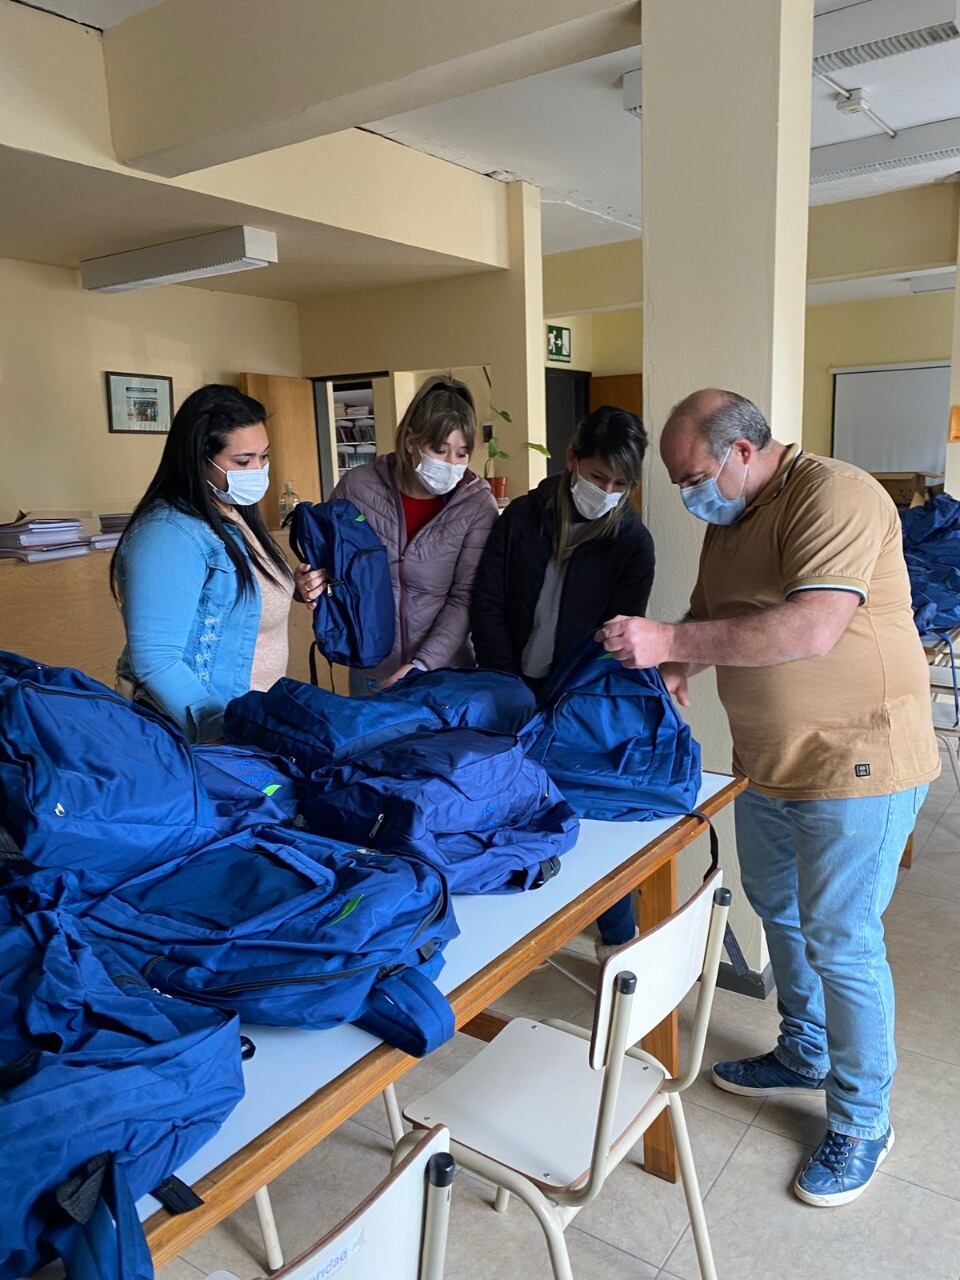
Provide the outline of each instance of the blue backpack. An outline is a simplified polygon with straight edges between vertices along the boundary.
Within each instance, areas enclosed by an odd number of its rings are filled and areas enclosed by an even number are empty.
[[[392,653],[395,637],[395,604],[387,552],[381,540],[357,508],[347,500],[339,499],[317,504],[301,502],[294,509],[290,521],[290,547],[302,562],[327,570],[330,582],[315,604],[313,623],[316,645],[330,663],[339,663],[358,670],[378,667]]]
[[[580,826],[575,815],[538,764],[525,758],[517,737],[467,729],[451,729],[402,738],[313,775],[304,794],[304,820],[311,829],[345,840],[369,844],[388,852],[417,853],[443,872],[452,893],[510,892],[538,887],[559,872],[559,857],[575,845]]]
[[[436,714],[428,707],[409,706],[377,695],[367,698],[350,698],[284,676],[266,692],[252,691],[228,703],[224,715],[224,735],[230,742],[282,755],[305,774],[371,749],[395,738],[437,726]]]
[[[628,670],[592,643],[588,654],[552,688],[537,716],[523,732],[528,755],[541,764],[580,817],[614,821],[641,821],[690,812],[695,808],[701,780],[700,751],[656,670]]]
[[[485,669],[443,668],[425,672],[414,669],[391,688],[363,701],[369,704],[428,709],[434,712],[437,724],[446,728],[471,728],[505,734],[516,734],[536,711],[536,699],[527,683],[516,675]]]
[[[296,815],[295,770],[262,754],[215,747],[191,748],[174,725],[154,711],[131,702],[76,669],[49,667],[16,655],[0,652],[0,819],[26,861],[38,867],[71,868],[97,893],[134,872],[258,822],[284,822]]]
[[[350,698],[285,677],[265,692],[252,691],[228,703],[224,718],[224,733],[231,742],[283,755],[306,774],[364,754],[395,739],[439,728],[470,727],[514,734],[536,709],[533,697],[525,683],[517,677],[497,672],[446,670],[410,674],[390,689],[365,698]]]
[[[201,1202],[172,1176],[217,1130],[244,1093],[237,1019],[199,1005],[162,996],[106,946],[82,938],[75,918],[58,902],[49,909],[15,912],[6,896],[0,904],[0,1183],[3,1188],[3,1212],[0,1216],[0,1280],[15,1280],[60,1255],[69,1280],[153,1280],[153,1267],[134,1203],[150,1191],[171,1208],[185,1209]]]
[[[420,1057],[451,1036],[455,1026],[450,1005],[430,981],[442,968],[442,946],[458,932],[443,877],[422,860],[406,856],[387,856],[290,829],[264,827],[170,861],[118,887],[84,911],[83,930],[111,944],[159,991],[238,1013],[244,1021],[266,1025],[323,1028],[351,1021],[409,1053]]]

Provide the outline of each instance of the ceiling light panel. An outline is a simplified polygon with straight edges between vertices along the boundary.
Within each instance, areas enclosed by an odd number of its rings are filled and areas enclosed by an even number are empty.
[[[242,226],[121,253],[87,260],[80,263],[83,289],[100,292],[120,292],[166,284],[174,284],[268,266],[277,262],[277,242],[275,233],[257,228]]]
[[[853,67],[940,44],[960,37],[960,7],[957,0],[865,0],[863,4],[817,16],[814,26],[814,51],[813,68],[815,72],[827,73]]]

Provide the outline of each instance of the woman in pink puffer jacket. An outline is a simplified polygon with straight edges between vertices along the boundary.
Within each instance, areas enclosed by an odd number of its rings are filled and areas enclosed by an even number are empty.
[[[413,668],[428,669],[475,664],[469,637],[469,614],[473,585],[481,554],[497,517],[497,507],[488,484],[467,467],[476,439],[476,416],[472,394],[464,384],[451,378],[433,377],[419,391],[405,413],[396,433],[395,452],[345,472],[332,496],[350,500],[362,512],[388,550],[396,614],[396,638],[392,655],[374,672],[351,672],[350,693],[365,693],[394,684]]]

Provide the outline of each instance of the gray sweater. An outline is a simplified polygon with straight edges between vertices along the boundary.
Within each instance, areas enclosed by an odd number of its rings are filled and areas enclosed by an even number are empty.
[[[396,474],[395,455],[391,454],[345,472],[332,497],[349,499],[365,516],[387,549],[395,601],[396,637],[393,653],[372,675],[384,679],[399,666],[416,660],[429,670],[449,666],[473,665],[474,660],[469,638],[469,614],[473,585],[481,554],[499,512],[488,484],[469,469],[440,512],[408,542]]]

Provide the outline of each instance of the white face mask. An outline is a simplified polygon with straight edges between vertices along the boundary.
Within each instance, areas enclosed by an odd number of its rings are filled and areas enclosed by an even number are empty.
[[[442,496],[451,492],[460,483],[467,469],[467,464],[453,464],[422,453],[420,461],[415,468],[415,472],[421,482],[429,491],[437,496]]]
[[[240,506],[256,505],[265,495],[269,484],[269,462],[265,463],[262,468],[235,469],[227,471],[211,460],[210,464],[227,477],[227,489],[223,490],[208,481],[215,494],[221,501]]]
[[[618,506],[624,494],[619,492],[608,493],[578,473],[576,481],[571,484],[571,495],[577,511],[587,520],[596,520],[606,515]]]

